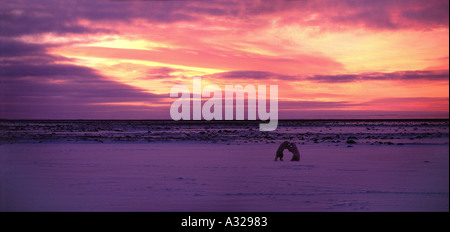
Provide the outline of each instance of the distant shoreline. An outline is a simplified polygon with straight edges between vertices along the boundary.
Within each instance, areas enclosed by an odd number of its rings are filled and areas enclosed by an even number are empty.
[[[195,121],[151,120],[0,120],[0,143],[23,142],[47,142],[51,141],[94,142],[102,143],[115,142],[181,142],[190,141],[235,144],[258,143],[281,143],[286,140],[300,144],[314,144],[321,143],[336,146],[354,147],[364,144],[373,145],[389,145],[428,144],[448,144],[449,132],[449,119],[412,119],[378,120],[368,119],[346,120],[280,120],[277,130],[269,132],[262,132],[258,130],[260,121]]]
[[[210,120],[212,121],[204,120],[182,120],[176,121],[169,119],[0,119],[0,121],[159,121],[182,122],[209,122],[214,123],[221,122],[225,123],[230,122],[260,122],[264,120]],[[379,122],[386,121],[449,121],[449,118],[417,118],[411,119],[402,118],[398,119],[279,119],[279,121],[381,121]]]

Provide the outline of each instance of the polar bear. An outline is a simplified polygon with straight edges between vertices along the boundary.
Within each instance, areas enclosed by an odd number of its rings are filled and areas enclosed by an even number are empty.
[[[286,141],[282,143],[277,150],[276,153],[275,161],[279,160],[277,159],[279,158],[282,162],[283,160],[283,154],[284,156],[283,151],[286,149],[288,149],[289,144],[290,143]]]
[[[300,154],[298,149],[295,143],[290,143],[288,147],[287,148],[289,151],[293,153],[293,155],[291,159],[291,161],[300,161]]]
[[[282,143],[277,150],[275,160],[276,162],[278,159],[279,158],[282,162],[283,160],[283,151],[286,149],[291,152],[293,153],[293,155],[291,161],[300,161],[300,154],[296,145],[294,144],[296,143],[290,143],[286,141]]]

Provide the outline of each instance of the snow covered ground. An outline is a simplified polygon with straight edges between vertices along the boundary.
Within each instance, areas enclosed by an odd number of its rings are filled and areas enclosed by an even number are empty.
[[[139,130],[141,134],[158,134],[163,139],[134,137],[129,133],[139,133],[126,127],[114,125],[113,134],[101,133],[103,125],[95,124],[100,137],[90,137],[80,130],[55,130],[56,124],[47,128],[49,123],[31,128],[30,122],[3,122],[2,142],[0,146],[0,211],[449,211],[449,153],[447,120],[435,125],[414,122],[405,126],[379,125],[338,126],[320,124],[298,127],[294,125],[281,126],[278,133],[260,135],[258,131],[219,127],[204,128],[185,126],[171,132],[178,133],[169,140],[155,128]],[[274,161],[279,142],[284,140],[296,142],[301,154],[301,162],[289,162],[291,154],[285,151],[285,161]],[[126,133],[120,140],[115,139],[122,133]],[[184,139],[188,133],[192,139]],[[357,143],[348,143],[351,139]]]

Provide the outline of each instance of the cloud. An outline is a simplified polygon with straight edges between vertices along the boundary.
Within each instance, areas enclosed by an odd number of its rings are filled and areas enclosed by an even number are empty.
[[[431,1],[435,3],[421,8],[415,8],[406,10],[402,12],[402,17],[411,21],[416,22],[420,24],[427,24],[431,27],[436,26],[442,26],[449,27],[449,1]]]
[[[374,99],[361,104],[367,108],[382,110],[402,111],[407,111],[413,109],[419,111],[448,111],[449,105],[449,97],[389,97],[387,98],[382,98]]]
[[[279,101],[279,109],[284,110],[298,110],[327,109],[331,110],[332,109],[342,109],[354,107],[361,106],[361,104],[348,101],[289,101],[283,100],[285,101]]]
[[[181,21],[189,21],[194,20],[194,16],[190,15],[189,12],[183,12],[183,6],[190,3],[186,2],[154,1],[148,2],[130,1],[107,1],[103,0],[97,1],[70,0],[66,1],[61,5],[59,1],[53,0],[42,0],[42,1],[30,3],[29,1],[11,1],[0,6],[2,29],[2,36],[19,36],[46,33],[54,33],[60,35],[71,34],[104,33],[110,33],[115,31],[114,25],[105,25],[102,23],[123,22],[130,22],[136,19],[143,19],[149,22],[162,23],[169,23]],[[93,23],[86,24],[86,21]]]
[[[448,1],[435,0],[423,1],[396,1],[392,0],[366,1],[341,0],[275,1],[106,1],[69,0],[62,2],[54,0],[43,0],[38,2],[24,1],[8,1],[0,4],[1,90],[1,117],[15,115],[45,115],[59,118],[71,115],[105,115],[114,111],[118,115],[126,115],[121,110],[129,111],[137,114],[143,110],[159,112],[162,108],[148,106],[165,103],[165,97],[109,79],[92,68],[66,63],[72,59],[47,53],[51,51],[69,56],[118,60],[158,62],[162,66],[202,68],[208,73],[217,72],[206,77],[224,80],[279,80],[281,84],[292,83],[298,88],[302,81],[314,83],[314,88],[307,89],[313,98],[315,91],[325,92],[320,83],[336,84],[369,81],[400,81],[449,82],[448,66],[426,66],[431,70],[410,70],[395,72],[345,73],[345,65],[333,57],[328,57],[320,48],[302,47],[301,33],[311,30],[380,30],[427,30],[439,28],[448,28]],[[389,98],[360,103],[336,100],[324,101],[302,101],[280,102],[287,110],[300,109],[346,109],[360,107],[380,107],[391,102],[400,104],[423,105],[429,102],[438,105],[445,105],[445,100],[412,98],[398,99]],[[149,68],[140,66],[139,73],[148,82],[158,80],[165,83],[181,82],[173,74],[191,74],[182,70],[165,67]],[[87,45],[92,40],[104,41],[108,39],[114,42],[141,40],[155,43],[144,48],[132,49],[116,48],[64,45],[62,41],[78,41]],[[276,34],[278,28],[286,29],[288,37],[300,43],[283,46],[287,39]],[[336,97],[323,95],[323,99],[352,99],[345,97]],[[290,30],[289,24],[297,25],[300,30]],[[106,62],[93,67],[108,68]],[[148,105],[126,105],[126,103],[144,103]],[[445,56],[448,62],[448,55],[439,53],[438,57]],[[28,42],[41,40],[42,44]],[[290,97],[301,95],[292,92]],[[330,48],[338,47],[330,43]],[[434,54],[423,59],[433,58]]]
[[[314,75],[310,76],[302,75],[288,75],[270,72],[262,71],[240,70],[242,71],[234,71],[218,73],[205,76],[206,78],[229,79],[240,79],[263,80],[274,80],[297,81],[310,81],[318,83],[347,83],[363,81],[413,81],[417,80],[434,81],[449,81],[449,70],[415,70],[401,71],[389,73],[383,73],[379,72],[355,74],[345,74],[323,75]]]
[[[106,32],[110,31],[103,28],[96,28],[84,26],[77,22],[81,16],[76,9],[83,8],[83,5],[73,6],[73,1],[72,3],[68,1],[63,4],[58,4],[53,1],[41,1],[37,3],[30,4],[28,1],[21,2],[11,1],[4,4],[0,7],[2,27],[1,35],[11,37],[36,34],[47,33],[65,34],[70,33],[80,34],[102,32]]]
[[[416,80],[437,81],[449,81],[449,70],[418,70],[416,71],[401,71],[389,73],[373,73],[351,74],[323,75],[316,75],[302,78],[305,80],[311,81],[319,83],[346,83],[360,81],[372,81],[376,80],[395,81],[412,81]]]
[[[156,68],[152,68],[148,70],[147,71],[147,76],[144,78],[141,79],[168,79],[173,78],[175,77],[170,74],[180,70],[167,67],[158,67]]]
[[[296,76],[290,75],[279,74],[271,72],[261,71],[229,71],[231,72],[227,72],[217,73],[210,75],[204,77],[210,78],[227,79],[243,79],[262,80],[274,79],[281,80],[294,80],[298,79]]]
[[[283,100],[279,102],[279,112],[280,118],[288,119],[303,118],[321,119],[325,118],[330,119],[334,119],[345,118],[350,119],[363,118],[367,119],[374,118],[382,118],[386,119],[393,118],[448,118],[449,97],[394,97],[392,98],[379,98],[367,101],[358,102],[350,101],[287,101]]]
[[[2,27],[2,36],[14,36],[31,35],[45,33],[65,34],[110,33],[115,31],[115,24],[119,22],[130,23],[134,20],[143,20],[149,23],[162,24],[168,24],[180,22],[194,22],[199,24],[220,21],[231,22],[235,25],[242,25],[249,22],[252,27],[268,26],[273,19],[282,16],[282,21],[308,26],[318,26],[323,29],[336,28],[341,29],[359,27],[378,30],[416,29],[420,30],[438,27],[448,27],[449,23],[448,0],[424,1],[393,1],[389,0],[369,1],[336,0],[324,1],[315,0],[305,1],[261,1],[257,0],[249,1],[111,1],[100,0],[98,1],[68,0],[62,4],[55,0],[42,0],[32,4],[28,1],[11,1],[3,3],[0,7]]]
[[[90,68],[80,66],[65,64],[32,65],[26,64],[15,64],[2,67],[3,71],[2,80],[2,87],[4,88],[3,99],[8,102],[21,102],[25,97],[29,101],[35,101],[33,98],[41,102],[43,97],[47,98],[48,102],[54,102],[52,99],[59,101],[65,101],[70,104],[89,103],[126,102],[145,102],[154,101],[162,96],[145,92],[144,90],[122,84],[118,82],[111,81],[100,75]]]
[[[0,104],[0,110],[7,110],[0,114],[0,119],[104,119],[108,120],[115,119],[135,119],[139,120],[160,119],[170,119],[170,114],[167,107],[157,106],[118,105],[109,105],[87,104],[67,104],[62,102],[49,104],[44,102],[36,103],[31,103],[25,102],[22,104],[14,104],[4,103]]]
[[[327,19],[339,25],[352,26],[362,26],[366,28],[375,29],[384,29],[393,30],[397,29],[401,26],[393,21],[392,16],[383,6],[373,7],[367,7],[360,6],[352,9],[352,11],[347,11],[348,9],[335,9],[341,14],[332,15]],[[342,13],[346,11],[351,13]]]
[[[384,104],[388,103],[391,104],[395,104],[414,103],[412,104],[420,103],[431,104],[440,103],[449,104],[449,98],[447,97],[399,97],[395,98],[378,98],[364,103],[367,104]]]
[[[87,67],[61,63],[54,63],[52,59],[45,59],[52,56],[42,52],[46,49],[43,49],[36,45],[17,42],[6,42],[15,45],[7,53],[11,55],[13,54],[32,58],[40,63],[30,63],[30,59],[11,60],[7,58],[0,66],[1,70],[0,83],[1,92],[0,103],[0,118],[12,118],[17,115],[23,118],[32,118],[37,115],[46,115],[52,118],[61,118],[60,113],[66,115],[69,109],[79,109],[77,115],[83,114],[87,117],[92,114],[99,115],[103,112],[104,116],[109,114],[107,110],[115,109],[117,110],[127,108],[123,106],[117,106],[118,103],[135,103],[152,104],[164,102],[166,96],[150,93],[141,89],[110,80]],[[27,50],[23,48],[32,48]]]
[[[307,11],[311,14],[316,14],[318,15],[313,22],[318,26],[322,26],[329,29],[335,28],[339,30],[355,28],[355,27],[376,30],[391,30],[412,29],[419,30],[442,27],[448,27],[448,20],[449,16],[447,0],[418,1],[404,1],[382,0],[375,1],[367,0],[356,1],[346,0],[333,0],[329,1],[308,1]]]
[[[2,58],[9,57],[30,56],[38,54],[40,55],[44,53],[46,50],[48,46],[46,45],[39,44],[25,43],[23,42],[10,39],[0,38],[0,46],[1,56]]]
[[[152,61],[175,65],[181,65],[191,67],[197,67],[221,70],[248,70],[281,73],[305,73],[324,72],[325,67],[327,72],[343,69],[343,65],[327,56],[302,54],[286,58],[277,56],[256,54],[250,53],[236,54],[229,50],[224,51],[212,49],[181,49],[161,48],[149,50],[116,48],[94,47],[80,47],[65,47],[58,50],[62,53],[75,56],[84,56],[108,58]]]

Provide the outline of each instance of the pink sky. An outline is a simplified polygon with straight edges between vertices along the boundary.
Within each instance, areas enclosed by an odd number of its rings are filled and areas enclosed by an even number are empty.
[[[172,85],[181,84],[192,87],[192,76],[203,76],[203,84],[232,85],[262,84],[279,86],[279,118],[449,118],[449,1],[423,1],[332,1],[113,1],[45,1],[10,1],[0,5],[2,29],[0,38],[2,61],[0,111],[0,118],[16,119],[29,118],[62,119],[66,118],[97,119],[169,119],[169,108],[174,99],[168,98]]]

